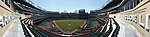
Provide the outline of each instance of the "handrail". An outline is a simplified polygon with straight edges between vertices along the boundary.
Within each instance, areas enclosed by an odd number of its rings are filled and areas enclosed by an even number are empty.
[[[116,28],[111,37],[117,37],[118,33],[119,33],[120,27],[118,23],[116,22],[117,21],[112,18],[117,27]]]
[[[26,21],[24,20],[21,21],[22,23],[25,27],[31,36],[31,37],[35,37],[29,29],[25,24],[23,21]]]

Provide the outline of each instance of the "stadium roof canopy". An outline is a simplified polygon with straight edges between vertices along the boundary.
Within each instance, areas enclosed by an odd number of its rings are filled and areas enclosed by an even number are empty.
[[[38,8],[25,1],[23,0],[13,0],[16,2],[29,6],[36,9],[40,10],[42,10]]]

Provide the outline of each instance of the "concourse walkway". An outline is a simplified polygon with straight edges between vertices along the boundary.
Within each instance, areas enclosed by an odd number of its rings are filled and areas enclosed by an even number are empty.
[[[21,23],[19,19],[17,19],[19,18],[15,19],[11,25],[4,34],[3,37],[25,37],[22,26],[21,27]]]
[[[136,28],[133,28],[135,27],[127,23],[124,23],[126,22],[119,20],[121,19],[114,18],[117,23],[118,23],[120,27],[120,31],[119,32],[118,37],[142,37],[140,33],[138,32]]]

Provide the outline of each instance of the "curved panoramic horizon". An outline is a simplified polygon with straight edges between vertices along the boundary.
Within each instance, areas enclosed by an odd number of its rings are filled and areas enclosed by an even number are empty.
[[[0,37],[150,37],[150,5],[150,0],[0,0]]]

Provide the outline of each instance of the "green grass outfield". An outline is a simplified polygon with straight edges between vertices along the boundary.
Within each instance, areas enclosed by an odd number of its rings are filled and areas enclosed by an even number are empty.
[[[69,33],[73,32],[80,27],[87,21],[85,20],[55,20],[55,22],[59,27],[59,28],[63,29],[61,31],[65,33]]]

